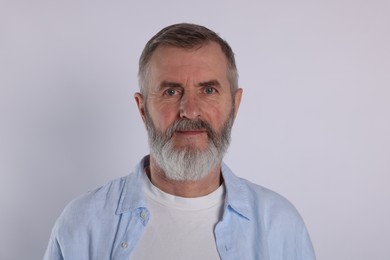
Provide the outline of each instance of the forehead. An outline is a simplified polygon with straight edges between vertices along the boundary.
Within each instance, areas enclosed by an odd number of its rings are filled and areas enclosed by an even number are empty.
[[[155,80],[181,80],[190,78],[202,80],[210,80],[211,78],[219,80],[227,80],[227,60],[219,45],[215,42],[211,42],[196,48],[190,49],[186,49],[168,46],[161,46],[156,49],[151,58],[149,67],[151,78]]]

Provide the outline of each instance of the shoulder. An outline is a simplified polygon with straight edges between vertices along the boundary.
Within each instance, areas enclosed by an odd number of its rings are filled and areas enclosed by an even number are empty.
[[[105,207],[113,204],[108,202],[117,201],[121,195],[124,185],[126,181],[126,177],[120,177],[122,178],[115,179],[110,181],[104,185],[87,192],[84,194],[74,199],[65,207],[64,211],[72,211],[81,209],[89,211],[92,210],[98,210],[102,207]]]
[[[222,171],[225,181],[227,193],[227,204],[240,216],[239,220],[240,226],[247,226],[246,233],[260,241],[267,241],[264,247],[268,249],[269,256],[273,259],[315,259],[313,248],[303,220],[302,218],[292,203],[278,193],[251,182],[251,181],[235,176],[231,170],[224,164]]]
[[[265,213],[267,213],[273,217],[278,216],[280,217],[284,215],[293,216],[300,218],[299,214],[295,207],[288,199],[276,192],[245,179],[240,179],[247,188],[249,200],[254,208]]]
[[[143,172],[144,158],[129,175],[109,181],[108,183],[100,187],[90,191],[72,200],[65,208],[55,224],[55,228],[66,227],[79,227],[82,225],[87,224],[90,226],[95,225],[99,225],[104,222],[105,223],[115,222],[120,216],[120,214],[129,210],[135,205],[142,204],[143,196],[141,193],[143,180]]]
[[[248,192],[249,204],[251,208],[251,212],[250,219],[256,220],[254,222],[260,225],[262,230],[267,233],[267,237],[269,249],[269,253],[272,259],[284,259],[288,258],[295,259],[315,259],[314,250],[303,219],[300,214],[292,203],[278,193],[246,180],[240,179],[247,188]],[[290,257],[295,256],[295,258]]]
[[[67,228],[71,227],[82,226],[96,220],[96,217],[103,218],[106,216],[114,216],[124,187],[126,182],[126,176],[121,178],[115,179],[102,186],[92,190],[76,198],[69,202],[57,220],[56,227],[60,229],[64,227]]]
[[[228,198],[230,203],[243,211],[242,213],[248,214],[248,218],[260,218],[267,223],[270,221],[274,222],[280,220],[285,222],[287,220],[301,222],[301,218],[298,212],[292,203],[287,199],[278,193],[269,189],[242,178],[238,177],[224,164],[223,171],[224,177],[226,182]]]

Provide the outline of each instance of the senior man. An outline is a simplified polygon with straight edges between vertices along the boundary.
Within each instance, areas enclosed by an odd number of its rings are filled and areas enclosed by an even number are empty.
[[[222,161],[229,145],[232,126],[241,101],[242,89],[238,87],[238,76],[233,52],[228,44],[214,32],[202,26],[191,24],[177,24],[164,28],[148,41],[139,60],[139,77],[140,93],[135,93],[135,100],[148,133],[150,155],[144,157],[130,175],[113,181],[72,201],[64,210],[54,226],[44,259],[137,259],[276,259],[311,260],[315,258],[311,242],[303,221],[293,206],[285,199],[276,193],[236,176]]]

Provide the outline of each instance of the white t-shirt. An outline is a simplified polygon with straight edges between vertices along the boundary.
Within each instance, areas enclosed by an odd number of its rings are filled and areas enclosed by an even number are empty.
[[[153,185],[145,174],[144,177],[144,190],[147,203],[150,214],[150,218],[145,231],[138,242],[130,258],[134,260],[157,259],[177,260],[202,259],[220,259],[215,243],[214,230],[215,226],[222,216],[223,206],[225,195],[225,189],[223,184],[215,191],[203,197],[191,198],[185,198],[172,195],[164,192]]]

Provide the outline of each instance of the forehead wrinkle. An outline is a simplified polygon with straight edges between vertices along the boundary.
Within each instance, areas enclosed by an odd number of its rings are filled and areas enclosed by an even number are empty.
[[[160,90],[167,88],[185,88],[185,86],[189,84],[189,82],[188,84],[189,79],[187,79],[186,84],[183,85],[182,83],[168,81],[166,80],[162,81],[158,87],[159,87],[159,91]],[[207,87],[212,86],[217,87],[221,87],[221,85],[219,81],[217,80],[208,80],[206,81],[202,81],[198,83],[194,83],[193,85],[197,87]]]

